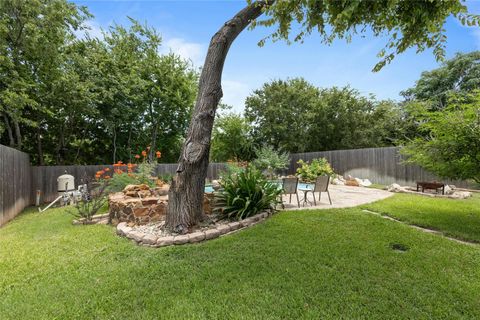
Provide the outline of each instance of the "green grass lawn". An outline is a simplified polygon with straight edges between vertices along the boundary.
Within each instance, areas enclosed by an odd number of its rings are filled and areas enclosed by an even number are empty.
[[[396,218],[407,223],[440,231],[446,235],[467,241],[480,242],[480,193],[473,193],[473,197],[463,200],[432,198],[418,195],[398,194],[387,199],[370,204],[362,206],[363,208]]]
[[[128,240],[116,236],[112,227],[103,225],[71,226],[72,217],[57,208],[41,214],[26,212],[0,230],[0,319],[230,319],[330,319],[395,319],[420,318],[445,319],[475,319],[480,313],[480,248],[457,243],[435,235],[422,233],[407,226],[362,212],[358,207],[353,209],[311,210],[283,212],[260,224],[243,231],[200,244],[155,249],[137,246]],[[408,251],[401,253],[390,248],[395,243],[408,247]]]

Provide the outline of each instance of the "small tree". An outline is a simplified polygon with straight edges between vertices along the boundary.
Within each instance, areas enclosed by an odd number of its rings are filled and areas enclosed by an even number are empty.
[[[269,179],[273,179],[277,171],[287,168],[289,161],[289,157],[287,153],[283,153],[275,151],[273,147],[268,146],[262,148],[256,152],[257,158],[253,163],[255,167],[263,171]]]
[[[429,111],[425,104],[418,104],[418,118],[421,123],[419,128],[428,134],[413,140],[402,149],[402,153],[408,157],[406,162],[417,164],[442,177],[454,179],[471,179],[480,184],[480,94],[478,90],[475,94],[471,94],[465,97],[452,96],[446,106],[442,112]]]
[[[249,123],[240,115],[233,113],[229,113],[224,115],[218,116],[213,129],[212,138],[212,154],[211,159],[216,162],[223,162],[232,159],[246,161],[250,161],[253,157],[254,153],[253,148],[253,142],[250,135],[251,127]]]

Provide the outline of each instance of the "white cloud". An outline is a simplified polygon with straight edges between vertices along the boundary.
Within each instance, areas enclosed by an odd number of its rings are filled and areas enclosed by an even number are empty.
[[[90,20],[89,20],[84,23],[84,26],[87,28],[83,30],[79,30],[75,31],[76,36],[80,39],[84,39],[87,33],[93,38],[98,38],[103,39],[102,28],[96,21]]]
[[[222,102],[229,105],[233,106],[233,111],[239,113],[243,113],[245,100],[247,96],[251,93],[251,89],[249,85],[245,83],[237,81],[231,80],[222,80],[222,87],[223,95]]]
[[[164,40],[163,45],[162,53],[172,52],[180,56],[185,59],[189,60],[197,67],[202,66],[204,58],[206,53],[205,46],[199,43],[189,42],[184,39],[180,38],[172,38]]]

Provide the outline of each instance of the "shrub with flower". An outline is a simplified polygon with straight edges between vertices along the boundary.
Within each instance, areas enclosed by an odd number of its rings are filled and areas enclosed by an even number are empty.
[[[148,158],[148,154],[150,150],[149,146],[144,150],[142,150],[140,154],[136,154],[134,157],[137,161],[141,159],[138,164],[132,163],[128,163],[126,164],[120,161],[113,165],[113,175],[106,179],[110,179],[109,187],[109,191],[116,192],[123,190],[128,184],[146,184],[152,187],[158,186],[157,178],[153,177],[156,165],[156,161],[150,161]],[[98,179],[105,179],[105,172],[98,171],[96,177]],[[161,153],[159,150],[155,152],[156,159],[161,159]]]

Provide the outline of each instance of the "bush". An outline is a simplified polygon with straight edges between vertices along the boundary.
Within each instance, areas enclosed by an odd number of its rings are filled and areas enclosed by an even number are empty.
[[[334,172],[326,158],[319,158],[311,160],[311,163],[304,162],[303,160],[300,160],[296,163],[300,165],[296,172],[302,181],[309,182],[314,182],[318,176],[327,175],[333,175]]]
[[[220,176],[220,180],[221,180],[225,177],[226,177],[244,172],[247,166],[248,166],[248,162],[239,161],[235,160],[228,160],[225,166],[225,169],[221,171]]]
[[[257,159],[253,162],[255,167],[263,171],[269,179],[273,179],[277,171],[287,168],[289,163],[289,159],[288,154],[275,151],[272,147],[264,147],[261,149],[256,151],[257,155]]]
[[[138,184],[138,182],[134,175],[130,173],[122,172],[116,172],[118,173],[114,173],[112,177],[110,178],[108,190],[110,192],[118,192],[123,190],[127,185],[132,184]]]
[[[91,179],[86,178],[81,181],[86,185],[86,189],[82,195],[82,199],[76,203],[74,209],[68,211],[72,214],[77,218],[84,218],[87,222],[92,220],[93,216],[98,213],[99,210],[107,204],[108,196],[107,198],[106,192],[109,186],[109,180],[103,179],[100,181],[94,181]]]
[[[249,217],[266,210],[274,210],[276,205],[280,202],[279,197],[281,191],[278,185],[265,180],[260,171],[252,167],[247,167],[243,172],[233,173],[224,177],[220,183],[222,188],[215,195],[215,212],[226,218],[240,220]]]
[[[128,164],[127,165],[119,164],[113,165],[116,166],[113,175],[109,179],[109,183],[108,192],[118,192],[123,190],[127,185],[132,184],[145,184],[151,187],[155,187],[155,183],[152,177],[156,164],[144,161],[138,165]],[[100,172],[100,177],[102,172],[103,171],[98,171],[97,176]],[[125,166],[128,169],[125,172]],[[107,177],[101,176],[105,179]]]

